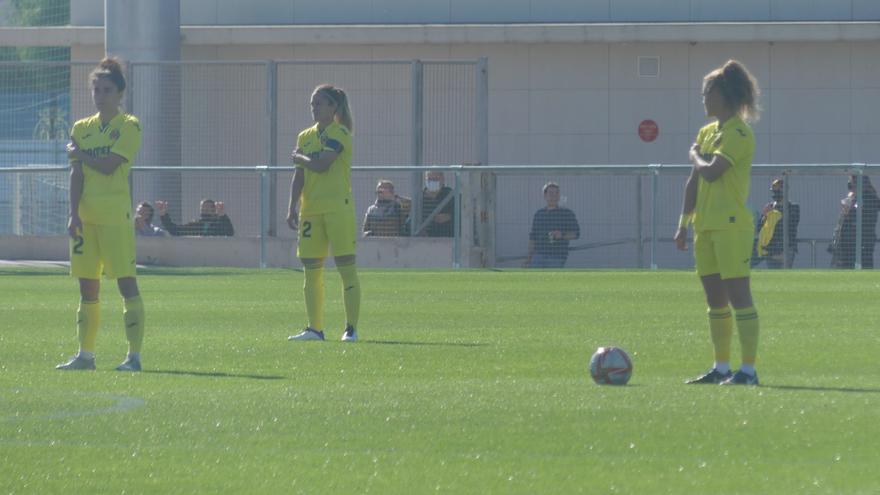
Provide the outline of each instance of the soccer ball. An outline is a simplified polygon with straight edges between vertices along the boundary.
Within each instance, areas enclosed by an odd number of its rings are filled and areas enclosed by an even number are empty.
[[[625,385],[631,377],[633,368],[631,359],[623,349],[616,347],[599,347],[596,352],[592,355],[590,362],[590,372],[594,381],[598,384]]]

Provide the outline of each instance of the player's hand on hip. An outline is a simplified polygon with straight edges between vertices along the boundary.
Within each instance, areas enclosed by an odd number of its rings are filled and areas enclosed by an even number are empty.
[[[674,234],[673,239],[675,242],[677,249],[684,251],[688,251],[687,240],[687,228],[683,227],[677,229],[676,233]]]
[[[289,210],[286,220],[289,227],[293,230],[298,230],[298,212],[294,209]]]
[[[80,218],[77,213],[76,215],[70,215],[68,223],[68,233],[70,237],[75,238],[79,236],[82,231],[82,223]]]

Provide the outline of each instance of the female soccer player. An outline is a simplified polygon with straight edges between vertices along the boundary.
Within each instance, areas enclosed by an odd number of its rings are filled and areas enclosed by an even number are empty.
[[[706,115],[714,120],[700,130],[688,154],[693,167],[685,186],[682,213],[674,239],[679,250],[687,250],[687,225],[692,221],[694,225],[694,249],[697,272],[701,279],[708,304],[709,327],[714,348],[715,366],[704,375],[686,382],[692,384],[730,384],[759,385],[755,367],[759,330],[758,315],[753,305],[750,289],[750,264],[754,227],[752,215],[747,205],[752,161],[755,144],[752,128],[745,122],[757,120],[759,90],[756,80],[740,62],[731,60],[704,76],[702,92]],[[730,349],[733,326],[730,304],[735,314],[742,355],[742,365],[735,374],[730,369]]]
[[[304,295],[309,325],[299,334],[290,336],[288,340],[324,340],[323,309],[324,294],[323,275],[324,260],[331,245],[336,265],[343,281],[343,295],[347,324],[342,337],[342,341],[356,341],[361,294],[355,261],[357,228],[351,189],[352,134],[353,122],[346,92],[325,83],[315,88],[310,101],[312,116],[316,124],[304,130],[298,135],[296,148],[291,155],[296,168],[291,185],[291,192],[287,221],[291,228],[298,231],[297,254],[304,268]],[[296,207],[299,201],[301,209],[298,214]]]
[[[77,331],[80,345],[78,353],[66,363],[58,365],[57,370],[95,370],[95,348],[100,319],[99,289],[101,272],[109,279],[115,279],[123,299],[123,316],[129,351],[123,363],[115,369],[122,371],[141,371],[140,353],[144,332],[144,309],[136,281],[135,238],[128,178],[135,157],[141,145],[141,131],[138,119],[119,110],[126,85],[121,66],[115,58],[106,58],[90,73],[93,101],[99,113],[74,123],[67,149],[71,165],[70,182],[70,210],[68,226],[70,245],[71,274],[79,279],[81,299],[77,314]]]

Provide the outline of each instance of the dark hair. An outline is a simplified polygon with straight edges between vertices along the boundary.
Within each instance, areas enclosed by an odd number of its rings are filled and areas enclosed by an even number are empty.
[[[124,91],[126,87],[126,82],[121,65],[118,59],[114,57],[105,57],[99,64],[90,74],[90,80],[93,85],[98,79],[104,78],[109,79],[116,86],[118,91]]]
[[[213,206],[216,206],[216,204],[214,200],[209,198],[205,198],[201,200],[201,202],[202,204],[209,203]]]
[[[734,60],[728,60],[724,65],[712,71],[704,77],[703,93],[707,93],[717,86],[721,92],[728,106],[746,119],[752,121],[757,121],[761,110],[758,101],[760,91],[756,79],[741,62]]]
[[[149,214],[146,221],[151,222],[154,216],[154,209],[152,205],[148,202],[147,201],[143,201],[137,206],[144,208],[144,209],[149,211]]]
[[[554,182],[550,181],[552,182],[548,182],[543,186],[542,191],[545,195],[549,188],[555,188],[560,191],[560,187],[558,183]]]
[[[336,122],[346,127],[349,131],[353,133],[353,118],[346,93],[341,89],[328,84],[321,84],[315,88],[314,93],[320,93],[330,100],[337,108],[334,118]]]
[[[868,194],[873,196],[877,195],[876,191],[870,180],[868,176],[862,174],[862,195]],[[858,183],[858,175],[850,175],[848,178],[848,184],[847,182],[848,189],[855,191]]]

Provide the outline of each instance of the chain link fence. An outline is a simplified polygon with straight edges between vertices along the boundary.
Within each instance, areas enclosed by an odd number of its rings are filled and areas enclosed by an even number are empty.
[[[458,265],[471,249],[483,249],[485,266],[518,267],[525,261],[534,212],[545,206],[542,188],[548,181],[560,184],[560,206],[572,210],[579,224],[579,238],[569,241],[566,268],[691,268],[693,254],[679,252],[671,241],[679,215],[683,185],[690,167],[683,165],[647,166],[528,166],[355,167],[352,182],[360,228],[369,207],[376,201],[378,181],[389,179],[395,184],[395,193],[405,202],[421,191],[413,190],[410,178],[428,170],[442,173],[452,191],[453,221],[458,227],[450,231]],[[754,165],[749,205],[756,219],[754,262],[757,268],[873,268],[877,216],[880,204],[868,175],[875,166],[845,164],[837,165]],[[175,224],[199,218],[199,200],[208,198],[221,201],[235,229],[235,237],[293,239],[297,234],[286,226],[287,186],[292,175],[291,168],[243,167],[192,168],[135,167],[132,174],[134,201],[169,200],[154,184],[178,183],[187,185],[179,213],[170,213]],[[0,168],[0,182],[8,214],[3,216],[0,235],[64,235],[67,217],[67,170],[60,168]],[[491,222],[492,239],[482,238],[479,233],[484,222]],[[483,211],[485,203],[477,199],[489,195],[492,211]],[[403,227],[401,237],[412,233]]]

